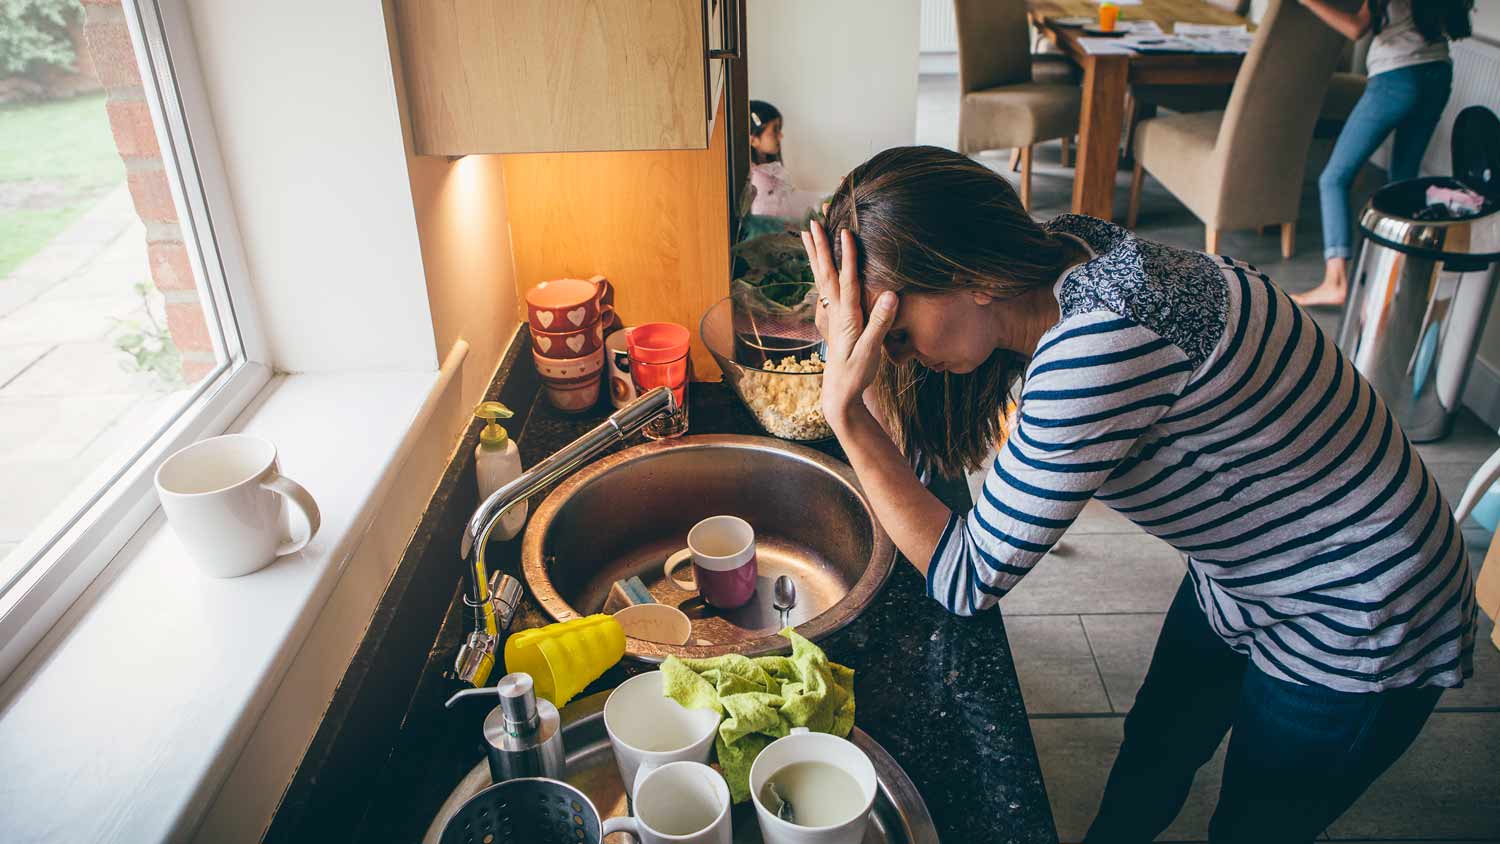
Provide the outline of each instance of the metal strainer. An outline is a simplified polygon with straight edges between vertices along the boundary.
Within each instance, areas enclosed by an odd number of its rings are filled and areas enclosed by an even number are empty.
[[[519,778],[492,785],[468,800],[447,823],[441,839],[442,844],[602,844],[601,822],[596,808],[581,791],[561,781],[545,778]]]

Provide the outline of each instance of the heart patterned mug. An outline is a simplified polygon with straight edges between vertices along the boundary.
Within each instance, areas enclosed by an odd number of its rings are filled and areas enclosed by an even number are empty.
[[[603,323],[596,323],[585,328],[564,332],[544,332],[531,328],[532,339],[538,351],[545,356],[558,359],[585,357],[599,350],[603,344]]]
[[[563,279],[542,282],[526,293],[529,325],[533,331],[563,334],[593,327],[597,324],[608,324],[613,318],[613,288],[603,276],[596,276],[589,280]]]

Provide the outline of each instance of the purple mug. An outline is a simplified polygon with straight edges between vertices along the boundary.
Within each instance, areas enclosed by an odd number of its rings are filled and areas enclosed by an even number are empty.
[[[757,564],[754,532],[749,522],[734,516],[723,515],[710,517],[699,522],[688,532],[688,547],[672,554],[664,565],[664,575],[682,590],[698,592],[705,602],[721,609],[735,609],[748,603],[755,591],[757,580]],[[693,581],[680,580],[673,573],[687,560],[692,560]]]

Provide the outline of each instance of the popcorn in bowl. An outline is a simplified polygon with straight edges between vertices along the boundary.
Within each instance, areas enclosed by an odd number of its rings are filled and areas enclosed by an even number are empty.
[[[793,357],[785,357],[778,361],[767,360],[760,370],[741,366],[737,385],[743,400],[766,431],[777,437],[795,440],[816,440],[831,437],[833,433],[821,410],[821,373],[826,365],[815,351],[807,360],[800,361]]]

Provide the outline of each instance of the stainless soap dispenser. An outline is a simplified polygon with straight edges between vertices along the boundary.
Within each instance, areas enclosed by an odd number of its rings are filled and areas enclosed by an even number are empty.
[[[565,775],[566,759],[559,711],[551,702],[535,697],[533,678],[529,674],[518,672],[503,676],[494,688],[464,689],[448,699],[446,706],[450,708],[460,699],[478,695],[499,695],[499,704],[485,718],[483,729],[492,778],[495,783],[523,777],[545,777],[562,780]]]

